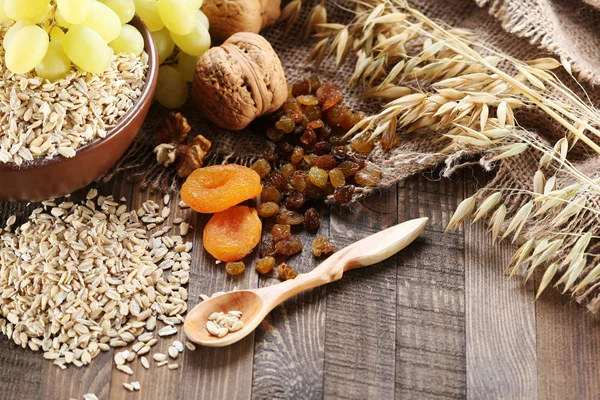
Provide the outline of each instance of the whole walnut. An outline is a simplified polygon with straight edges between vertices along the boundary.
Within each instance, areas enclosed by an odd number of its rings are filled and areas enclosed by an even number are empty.
[[[279,19],[281,0],[205,0],[202,9],[210,21],[210,26],[209,30],[212,38],[218,41],[224,41],[234,34],[240,32],[247,32],[258,33],[264,28],[273,24]]]
[[[245,32],[234,34],[220,46],[211,48],[203,54],[197,62],[193,85],[193,96],[196,106],[202,115],[220,127],[231,130],[242,130],[258,117],[278,110],[286,100],[288,93],[285,75],[280,60],[268,41],[258,34]]]

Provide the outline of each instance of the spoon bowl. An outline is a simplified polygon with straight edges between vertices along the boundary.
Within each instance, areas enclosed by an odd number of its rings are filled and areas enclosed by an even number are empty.
[[[345,271],[361,267],[370,266],[390,257],[411,243],[425,228],[428,222],[428,218],[419,218],[402,223],[367,237],[335,253],[309,273],[299,275],[294,279],[289,280],[267,287],[256,289],[236,291],[220,294],[200,303],[191,310],[185,319],[184,330],[187,338],[196,343],[210,347],[223,347],[237,342],[252,332],[273,308],[296,294],[340,279]],[[209,333],[205,325],[210,315],[214,312],[228,312],[231,311],[242,311],[241,321],[245,324],[240,330],[232,332],[220,338]]]

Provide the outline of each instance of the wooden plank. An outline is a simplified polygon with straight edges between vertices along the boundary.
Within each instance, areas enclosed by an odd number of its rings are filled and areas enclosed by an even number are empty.
[[[508,240],[494,246],[484,223],[466,224],[465,250],[466,353],[467,357],[467,394],[470,399],[503,398],[536,399],[537,393],[536,329],[533,279],[526,284],[518,277],[509,280],[505,270],[516,248]],[[466,197],[474,194],[473,185],[467,185]],[[486,182],[486,177],[479,173],[475,175],[479,182]]]
[[[186,351],[183,366],[182,384],[179,388],[178,398],[187,400],[202,399],[247,399],[251,396],[254,341],[254,333],[235,344],[224,348],[210,348],[198,346],[196,350],[192,352]],[[214,259],[203,250],[202,243],[202,230],[211,215],[201,215],[194,212],[191,216],[195,230],[193,236],[194,249],[192,259],[192,269],[188,291],[189,295],[188,305],[190,309],[198,303],[199,295],[204,294],[210,295],[215,292],[258,287],[258,275],[252,270],[255,260],[259,259],[257,250],[244,259],[248,269],[242,276],[232,277],[225,272],[223,264],[216,265]]]
[[[327,306],[325,322],[325,344],[324,397],[330,399],[341,399],[394,398],[396,316],[396,256],[377,265],[348,272],[341,280],[327,286]],[[336,248],[340,249],[357,240],[397,223],[396,189],[392,188],[367,199],[365,203],[356,205],[354,210],[342,209],[333,209],[331,213],[331,236]]]
[[[33,399],[41,399],[40,394],[41,383],[39,377],[43,367],[46,362],[42,357],[41,353],[33,351],[16,346],[12,340],[5,336],[0,334],[0,347],[3,349],[0,352],[0,392],[3,399],[10,400]],[[29,214],[38,204],[14,203],[1,202],[0,205],[0,224],[3,228],[9,216],[14,215],[18,217],[17,225],[24,222]]]
[[[63,400],[72,398],[81,399],[85,393],[93,393],[100,398],[108,398],[111,380],[112,350],[101,354],[93,360],[90,365],[82,368],[70,367],[65,370],[61,370],[50,362],[44,361],[42,376],[42,386],[40,390],[40,398],[51,400]],[[118,178],[106,184],[98,186],[90,185],[97,187],[100,195],[107,195],[112,194],[117,200],[124,196],[131,202],[132,184],[122,179]],[[87,193],[88,187],[73,195],[74,200],[81,198]],[[38,352],[37,356],[41,359],[43,355]]]
[[[536,302],[537,346],[539,399],[597,399],[600,392],[600,364],[597,359],[600,352],[600,331],[597,318],[592,315],[586,308],[573,301],[569,296],[561,295],[559,291],[549,286]],[[541,279],[541,271],[536,277],[536,287]]]
[[[314,399],[323,397],[323,376],[325,329],[326,287],[323,286],[296,296],[273,310],[261,325],[257,328],[256,335],[252,397],[256,399],[277,398],[300,399],[298,398]],[[289,263],[300,273],[306,273],[315,268],[323,259],[312,256],[311,245],[313,240],[317,235],[298,227],[292,233],[301,238],[304,248],[301,254],[289,259]],[[318,235],[330,238],[329,210],[326,208],[320,212],[322,221]],[[273,271],[265,277],[261,277],[259,283],[261,287],[278,283],[277,272]],[[273,224],[266,222],[264,234],[269,234]]]
[[[463,198],[463,185],[446,179],[432,181],[420,175],[400,184],[398,188],[398,219],[403,220],[425,216],[430,218],[429,225],[417,241],[399,254],[397,273],[398,285],[397,295],[398,299],[396,345],[396,398],[436,399],[464,398],[466,394],[465,372],[464,291],[464,233],[461,228],[458,232],[443,234],[446,226],[457,205]]]

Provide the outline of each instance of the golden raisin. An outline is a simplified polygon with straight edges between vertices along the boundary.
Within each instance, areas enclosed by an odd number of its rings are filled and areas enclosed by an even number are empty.
[[[287,238],[279,241],[275,243],[275,250],[277,254],[285,256],[290,256],[299,253],[302,249],[302,243],[299,237],[291,236]]]
[[[291,236],[291,226],[286,224],[275,224],[272,228],[272,232],[273,242],[278,242]]]
[[[300,123],[302,120],[303,114],[299,104],[295,98],[287,100],[284,104],[283,109],[286,115],[292,120],[296,123]]]
[[[361,170],[356,173],[354,177],[356,183],[365,186],[373,186],[377,184],[381,178],[381,172],[376,169],[375,167],[371,166],[367,166]]]
[[[309,177],[311,182],[316,186],[320,188],[324,188],[327,186],[328,180],[328,173],[323,169],[316,167],[312,167],[309,172]]]
[[[327,112],[327,121],[330,125],[335,126],[340,126],[347,125],[352,118],[352,114],[350,110],[345,106],[341,104],[338,104],[333,107]]]
[[[336,167],[337,164],[335,159],[333,155],[327,154],[326,154],[321,156],[317,156],[312,159],[312,166],[320,168],[327,171],[332,169]]]
[[[260,273],[261,274],[265,274],[270,272],[273,268],[275,264],[275,260],[276,259],[271,256],[267,256],[258,260],[256,266],[256,271]]]
[[[281,166],[280,170],[283,176],[286,178],[290,176],[296,171],[296,167],[292,164],[290,163],[288,163]]]
[[[258,160],[250,167],[255,171],[256,171],[261,178],[263,178],[270,173],[271,169],[271,166],[267,160],[263,158],[262,158]]]
[[[341,101],[343,97],[342,90],[338,85],[330,83],[322,84],[316,92],[316,96],[322,105],[322,109],[326,110],[332,107]]]
[[[295,146],[292,153],[291,158],[291,159],[292,164],[297,164],[301,161],[302,161],[304,154],[304,150],[303,148],[299,146]]]
[[[335,168],[329,171],[329,178],[332,185],[335,188],[345,185],[345,177],[343,172],[338,168]]]
[[[261,257],[273,256],[275,253],[274,243],[271,237],[267,236],[265,236],[261,241],[260,248],[259,252]]]
[[[337,168],[339,168],[342,173],[343,173],[345,178],[347,178],[353,176],[356,172],[360,170],[360,166],[359,164],[352,161],[345,161],[341,163],[340,163]]]
[[[362,135],[352,140],[351,145],[354,150],[360,153],[367,153],[371,152],[374,146],[374,141],[369,139],[366,135]]]
[[[303,192],[306,188],[309,182],[309,178],[304,171],[295,171],[292,176],[291,179],[291,183],[295,190],[299,192]]]
[[[278,266],[278,271],[279,279],[283,281],[291,279],[293,279],[297,276],[297,272],[288,264],[284,262]]]
[[[278,204],[280,203],[281,199],[281,195],[279,191],[275,188],[271,186],[268,186],[263,188],[261,195],[261,201],[264,202],[272,202]]]
[[[277,218],[277,224],[297,225],[301,224],[305,221],[303,215],[297,212],[283,209],[280,213]]]
[[[319,101],[315,96],[311,95],[301,95],[296,97],[297,102],[305,106],[311,106],[318,105]]]
[[[309,106],[305,108],[304,113],[304,114],[308,121],[311,121],[309,122],[320,120],[322,116],[322,114],[321,110],[319,106],[315,105],[316,106]]]
[[[241,275],[245,270],[245,266],[244,262],[240,261],[236,262],[230,262],[226,263],[225,267],[226,271],[229,275],[234,276]]]
[[[190,174],[183,185],[180,193],[182,201],[196,211],[203,213],[214,213],[226,210],[244,201],[258,196],[262,190],[259,175],[252,169],[240,165],[230,164],[228,165],[218,165],[200,168]]]
[[[312,245],[312,251],[314,255],[318,257],[322,255],[326,255],[331,254],[334,250],[334,246],[330,244],[329,240],[326,237],[319,236],[313,240]]]
[[[275,127],[286,134],[291,133],[294,129],[296,125],[294,121],[289,117],[286,115],[282,115],[279,120],[275,123]]]
[[[261,217],[266,218],[272,217],[272,216],[276,215],[279,211],[279,205],[273,202],[264,202],[258,205],[258,213]]]

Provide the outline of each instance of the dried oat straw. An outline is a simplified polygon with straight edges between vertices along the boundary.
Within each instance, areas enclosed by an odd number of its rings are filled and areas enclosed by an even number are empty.
[[[115,361],[120,371],[129,374],[133,371],[125,364],[148,352],[157,341],[147,329],[154,329],[157,320],[167,324],[169,331],[177,331],[174,326],[183,322],[182,314],[187,310],[187,290],[183,287],[189,279],[191,243],[184,243],[180,236],[150,238],[143,219],[156,213],[158,206],[152,201],[146,202],[140,211],[129,211],[111,197],[96,197],[97,193],[90,191],[84,204],[44,202],[45,206],[34,210],[26,223],[17,228],[14,233],[0,230],[0,330],[18,345],[37,351],[42,350],[46,359],[63,368],[70,364],[81,366],[87,364],[101,352],[113,347],[132,345],[131,349],[115,353]]]
[[[123,54],[115,56],[107,71],[99,75],[89,74],[74,68],[71,73],[64,78],[51,83],[36,76],[33,72],[25,74],[13,74],[4,66],[4,50],[0,45],[0,111],[0,162],[12,162],[18,164],[38,158],[51,158],[59,154],[66,157],[74,157],[76,149],[99,138],[104,138],[107,133],[132,106],[141,95],[145,82],[148,65],[148,56],[145,52],[139,57]],[[3,26],[0,32],[2,39],[9,26]]]

